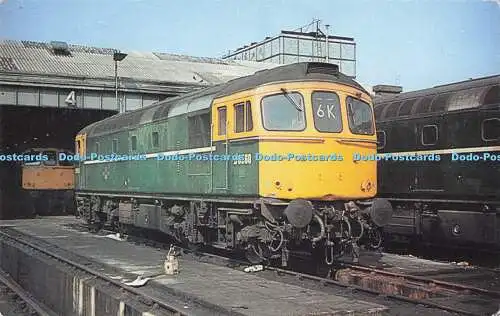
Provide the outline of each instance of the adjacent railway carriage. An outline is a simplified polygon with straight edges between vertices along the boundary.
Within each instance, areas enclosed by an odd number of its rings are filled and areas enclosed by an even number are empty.
[[[500,247],[500,75],[452,84],[375,100],[375,112],[377,123],[380,157],[391,154],[391,159],[379,161],[379,195],[390,199],[395,209],[395,213],[386,232],[399,236],[416,237],[421,241],[448,245],[469,244]]]
[[[22,187],[27,194],[27,203],[30,204],[35,214],[43,215],[62,214],[73,214],[75,210],[74,183],[74,167],[73,162],[65,160],[63,156],[74,156],[70,151],[53,148],[34,148],[22,153],[30,156],[30,160],[22,163]]]
[[[376,155],[376,135],[370,96],[359,84],[339,72],[336,65],[317,63],[297,63],[259,72],[227,83],[167,100],[140,110],[117,115],[86,127],[76,137],[77,152],[82,156],[116,153],[121,161],[96,156],[79,164],[76,189],[79,215],[95,225],[111,224],[124,229],[129,225],[161,231],[193,244],[207,244],[224,248],[246,250],[249,259],[256,262],[273,257],[280,257],[285,265],[289,250],[308,248],[320,250],[328,263],[361,240],[366,240],[376,247],[380,242],[379,228],[387,222],[392,210],[386,200],[373,199],[377,192],[376,161],[353,161],[353,154]]]

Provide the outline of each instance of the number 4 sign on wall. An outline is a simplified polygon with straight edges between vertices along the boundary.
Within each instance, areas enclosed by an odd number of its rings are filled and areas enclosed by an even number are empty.
[[[71,91],[67,96],[65,100],[65,103],[69,106],[76,106],[76,98],[75,91]]]

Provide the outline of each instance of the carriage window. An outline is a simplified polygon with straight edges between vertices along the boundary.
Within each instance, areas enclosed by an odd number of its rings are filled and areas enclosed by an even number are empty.
[[[385,147],[386,143],[386,135],[385,131],[378,131],[376,132],[377,136],[377,149],[383,149]]]
[[[137,150],[137,137],[135,136],[131,136],[131,150],[133,151]]]
[[[66,158],[60,161],[58,156],[59,165],[62,166],[73,166],[75,162],[67,158],[68,156],[72,156],[73,154],[73,153],[65,151],[61,152],[62,153],[66,156]]]
[[[218,110],[218,135],[221,136],[226,135],[226,108],[225,106],[223,107],[219,107]]]
[[[234,105],[235,113],[235,132],[237,133],[241,132],[250,131],[253,127],[253,123],[251,113],[251,105],[249,101],[245,102],[247,103],[242,103]]]
[[[342,122],[340,106],[340,100],[337,94],[332,92],[312,92],[312,104],[314,123],[316,129],[321,132],[326,132],[337,133],[342,131]]]
[[[500,138],[500,119],[496,118],[493,118],[489,119],[485,119],[482,123],[482,139],[485,141],[490,141],[499,140]]]
[[[55,166],[57,163],[57,153],[54,151],[45,151],[41,154],[47,156],[47,160],[44,161],[44,164],[50,166]]]
[[[305,115],[303,98],[301,94],[296,92],[286,92],[286,93],[267,96],[262,99],[261,104],[263,123],[263,125],[266,130],[282,131],[301,131],[305,129]]]
[[[423,126],[421,134],[421,141],[422,145],[434,145],[437,143],[438,137],[438,127],[435,125],[425,125],[427,126]]]
[[[112,153],[117,153],[118,149],[118,141],[117,139],[113,139],[112,142]]]
[[[152,146],[155,148],[159,147],[159,133],[157,132],[153,132],[152,135]]]
[[[374,126],[372,110],[371,106],[369,104],[357,99],[351,97],[347,97],[346,100],[347,104],[349,128],[353,134],[364,135],[374,135]]]
[[[76,142],[76,153],[79,154],[81,153],[81,142],[82,141],[78,140]]]

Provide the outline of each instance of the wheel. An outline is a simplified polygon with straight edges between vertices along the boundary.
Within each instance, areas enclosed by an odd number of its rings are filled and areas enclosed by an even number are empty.
[[[368,234],[369,242],[368,244],[370,248],[375,250],[379,248],[382,244],[382,242],[383,240],[381,231],[378,229],[371,229]]]
[[[245,252],[245,256],[248,261],[253,264],[259,264],[264,262],[268,260],[270,254],[270,250],[269,249],[266,245],[259,242],[255,242],[248,245]]]

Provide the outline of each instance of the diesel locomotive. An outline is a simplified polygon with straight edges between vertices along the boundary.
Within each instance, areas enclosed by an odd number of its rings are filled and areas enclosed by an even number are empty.
[[[391,96],[374,98],[377,127],[379,157],[378,180],[379,196],[390,200],[394,209],[394,215],[385,231],[392,239],[404,242],[415,241],[419,243],[446,246],[468,246],[500,249],[500,76],[492,76]]]
[[[59,159],[62,154],[72,156],[71,151],[54,148],[31,148],[22,154],[34,157],[40,156],[39,160],[26,161],[22,163],[21,168],[22,189],[25,194],[25,202],[29,207],[32,214],[44,215],[63,214],[75,214],[74,181],[74,167],[73,162]]]
[[[76,171],[76,191],[78,216],[97,228],[110,225],[121,231],[134,227],[160,231],[190,245],[207,245],[246,253],[248,259],[254,263],[275,259],[286,265],[291,250],[318,254],[330,265],[339,255],[355,253],[360,242],[376,248],[381,242],[381,229],[388,221],[392,213],[390,203],[383,199],[375,199],[377,192],[376,161],[354,161],[353,155],[376,155],[376,134],[371,96],[356,82],[338,71],[338,65],[308,62],[281,66],[163,101],[139,110],[119,114],[88,126],[76,135],[76,152],[80,158]]]

